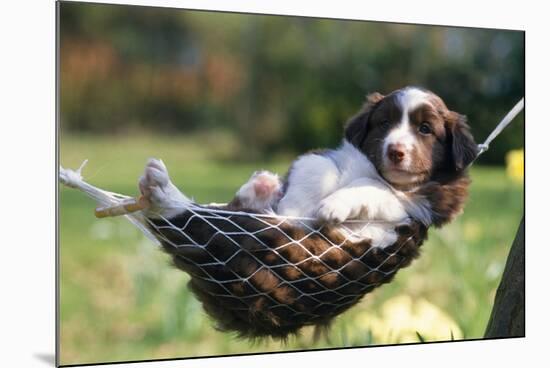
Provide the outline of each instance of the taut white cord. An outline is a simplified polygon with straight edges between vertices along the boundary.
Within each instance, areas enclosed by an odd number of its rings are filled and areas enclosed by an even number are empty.
[[[478,145],[478,153],[476,159],[483,153],[489,149],[489,144],[510,124],[513,120],[524,108],[524,98],[522,98],[506,115],[501,121],[495,128],[487,138],[484,143]]]

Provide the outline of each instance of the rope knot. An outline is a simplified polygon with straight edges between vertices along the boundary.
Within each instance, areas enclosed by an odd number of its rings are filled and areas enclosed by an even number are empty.
[[[83,180],[81,172],[85,165],[87,164],[88,160],[85,160],[77,170],[67,169],[60,167],[60,181],[65,185],[72,188],[78,188],[80,183],[82,183]]]
[[[478,156],[485,152],[489,149],[489,145],[484,143],[482,144],[478,144]]]

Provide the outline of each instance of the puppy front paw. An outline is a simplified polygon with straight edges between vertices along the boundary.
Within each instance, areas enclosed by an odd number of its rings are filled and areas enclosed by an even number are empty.
[[[331,198],[328,198],[322,201],[317,211],[317,217],[321,222],[325,223],[336,224],[340,224],[349,219],[352,213],[352,207],[340,200],[335,199]]]

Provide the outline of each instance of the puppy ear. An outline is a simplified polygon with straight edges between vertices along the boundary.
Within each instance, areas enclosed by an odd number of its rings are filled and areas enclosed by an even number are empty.
[[[456,171],[464,170],[476,157],[478,152],[478,147],[470,131],[466,116],[457,113],[450,110],[446,119],[448,124],[449,124],[452,143],[451,152]]]
[[[367,124],[369,119],[369,115],[373,108],[379,102],[385,97],[381,93],[375,92],[370,94],[366,96],[366,101],[360,111],[347,122],[345,129],[345,138],[352,144],[357,147],[364,141],[367,131]]]

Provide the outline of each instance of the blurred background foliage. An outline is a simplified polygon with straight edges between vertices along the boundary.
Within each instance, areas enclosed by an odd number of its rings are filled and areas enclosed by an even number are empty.
[[[230,158],[272,157],[276,153],[286,152],[299,153],[312,148],[335,146],[340,142],[343,123],[361,107],[365,94],[375,91],[387,93],[407,85],[424,86],[442,96],[450,108],[469,116],[476,140],[483,141],[498,121],[524,94],[524,53],[522,32],[305,18],[188,11],[176,11],[169,9],[74,3],[63,3],[61,9],[61,130],[106,134],[125,134],[138,130],[170,134],[188,134],[199,131],[222,130],[240,144]],[[505,131],[482,158],[481,162],[503,164],[506,151],[523,146],[523,124],[520,120]]]
[[[522,32],[206,12],[60,2],[60,164],[76,169],[84,159],[90,159],[83,178],[100,187],[129,195],[137,195],[137,180],[148,157],[160,157],[165,161],[176,184],[199,203],[228,201],[253,171],[261,168],[284,174],[296,155],[312,148],[336,146],[340,141],[344,122],[359,109],[367,92],[387,93],[408,84],[422,85],[441,95],[452,109],[469,116],[477,141],[483,141],[499,120],[523,95],[524,64]],[[309,327],[285,344],[269,340],[253,343],[216,330],[186,286],[188,276],[170,265],[170,259],[123,218],[94,219],[94,202],[72,189],[60,188],[60,357],[63,364],[181,357],[459,339],[482,338],[509,248],[523,212],[523,115],[491,144],[491,148],[472,169],[471,195],[464,214],[443,229],[431,229],[421,257],[410,267],[400,271],[393,282],[369,294],[361,303],[337,318],[327,337],[314,343]]]

